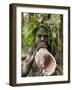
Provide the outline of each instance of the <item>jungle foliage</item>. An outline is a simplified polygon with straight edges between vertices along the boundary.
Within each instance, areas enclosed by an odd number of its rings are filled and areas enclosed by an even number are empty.
[[[48,31],[48,44],[50,52],[55,55],[57,51],[61,48],[62,42],[61,37],[60,39],[61,35],[61,26],[62,28],[61,24],[62,20],[62,15],[58,15],[57,13],[57,15],[49,14],[38,14],[34,13],[36,14],[32,13],[22,13],[22,20],[21,18],[22,22],[21,21],[22,25],[22,51],[25,52],[30,48],[28,47],[32,47],[35,43],[36,37],[36,33],[40,25],[42,24],[46,26]]]

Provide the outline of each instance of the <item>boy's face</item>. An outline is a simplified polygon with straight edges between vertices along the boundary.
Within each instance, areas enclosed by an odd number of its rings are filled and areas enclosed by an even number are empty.
[[[46,29],[41,27],[36,34],[36,43],[45,44],[48,42],[48,34],[46,30],[44,30]]]

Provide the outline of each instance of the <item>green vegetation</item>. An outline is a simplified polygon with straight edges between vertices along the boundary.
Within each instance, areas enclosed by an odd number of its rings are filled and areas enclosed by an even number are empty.
[[[29,48],[30,47],[35,44],[36,34],[37,31],[40,25],[42,24],[46,26],[48,30],[48,42],[49,48],[51,52],[51,53],[55,55],[58,50],[61,46],[59,45],[61,45],[60,40],[60,29],[61,17],[60,19],[61,15],[57,15],[45,14],[40,14],[26,13],[22,13],[22,51],[26,52]]]

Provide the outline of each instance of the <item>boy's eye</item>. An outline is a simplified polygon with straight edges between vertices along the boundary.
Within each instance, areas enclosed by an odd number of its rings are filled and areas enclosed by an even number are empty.
[[[38,35],[39,39],[41,36],[42,35]]]
[[[49,36],[45,35],[43,36],[46,38]]]

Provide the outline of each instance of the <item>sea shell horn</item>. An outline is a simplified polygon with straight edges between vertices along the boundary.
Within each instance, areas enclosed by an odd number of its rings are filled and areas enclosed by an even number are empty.
[[[51,75],[55,72],[56,66],[57,66],[56,61],[52,54],[45,48],[40,48],[38,52],[37,52],[35,57],[35,61],[39,68],[41,67],[42,69],[42,75],[48,76],[46,75]]]

